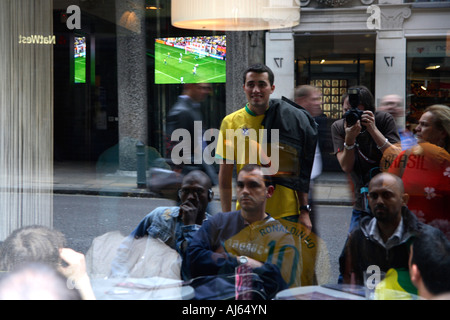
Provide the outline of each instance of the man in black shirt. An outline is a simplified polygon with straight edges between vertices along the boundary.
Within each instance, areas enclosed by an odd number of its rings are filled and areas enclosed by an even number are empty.
[[[214,186],[218,183],[217,174],[212,166],[205,163],[203,159],[203,150],[204,144],[203,139],[202,124],[203,118],[201,110],[201,104],[207,97],[210,93],[212,89],[210,84],[200,84],[184,84],[182,94],[179,96],[177,101],[168,113],[166,121],[166,139],[167,143],[166,150],[166,155],[170,158],[174,156],[183,157],[183,165],[181,171],[185,174],[192,170],[197,169],[201,170],[208,174]],[[178,129],[183,129],[187,130],[190,136],[190,155],[180,154],[173,155],[172,150],[179,141],[172,141],[172,133]],[[201,160],[201,164],[197,164],[195,160],[196,155]]]

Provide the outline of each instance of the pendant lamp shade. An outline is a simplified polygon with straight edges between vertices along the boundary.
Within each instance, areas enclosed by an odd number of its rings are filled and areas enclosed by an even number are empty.
[[[292,27],[298,25],[300,21],[300,0],[172,0],[171,8],[172,25],[176,27],[185,29],[204,30],[238,31],[261,30],[266,30]]]

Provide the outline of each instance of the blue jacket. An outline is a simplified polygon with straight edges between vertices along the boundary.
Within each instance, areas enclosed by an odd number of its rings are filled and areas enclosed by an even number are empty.
[[[258,274],[263,275],[272,280],[271,286],[275,285],[278,289],[286,288],[289,281],[295,282],[301,271],[300,253],[296,250],[292,236],[281,223],[269,216],[264,220],[256,222],[250,225],[246,223],[239,211],[223,213],[217,213],[205,222],[200,229],[194,236],[188,247],[186,258],[190,268],[191,276],[195,277],[208,275],[233,274],[238,265],[237,256],[247,256],[263,263],[263,266],[254,270]]]
[[[140,238],[148,235],[156,239],[159,239],[165,243],[173,249],[177,250],[181,255],[183,250],[180,248],[183,242],[186,241],[190,242],[194,234],[200,227],[200,225],[184,225],[180,216],[179,215],[179,207],[158,207],[144,217],[142,221],[138,225],[130,234],[136,238]],[[206,217],[210,216],[207,213]]]

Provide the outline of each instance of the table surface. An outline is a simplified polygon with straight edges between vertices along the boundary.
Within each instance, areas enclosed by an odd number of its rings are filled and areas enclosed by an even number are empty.
[[[187,300],[192,299],[195,295],[194,289],[190,286],[183,286],[181,280],[168,279],[156,277],[150,278],[117,278],[91,279],[91,282],[95,296],[99,300]]]
[[[275,299],[280,300],[365,300],[365,297],[360,294],[360,289],[364,290],[363,287],[357,287],[353,286],[351,287],[343,285],[342,286],[336,285],[332,287],[334,288],[323,286],[308,286],[292,288],[287,289],[280,292],[276,295]]]

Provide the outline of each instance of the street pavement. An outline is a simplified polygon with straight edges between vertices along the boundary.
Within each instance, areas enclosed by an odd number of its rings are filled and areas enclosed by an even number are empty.
[[[137,197],[157,198],[158,196],[150,192],[145,188],[138,188],[136,173],[116,171],[111,173],[101,173],[96,168],[95,163],[77,162],[56,162],[54,168],[54,172],[53,185],[55,194],[74,194]],[[348,206],[352,205],[352,196],[350,184],[346,174],[342,172],[323,172],[321,176],[317,178],[313,186],[313,198],[315,203],[319,205],[325,205]],[[220,201],[218,186],[214,186],[214,200]]]

